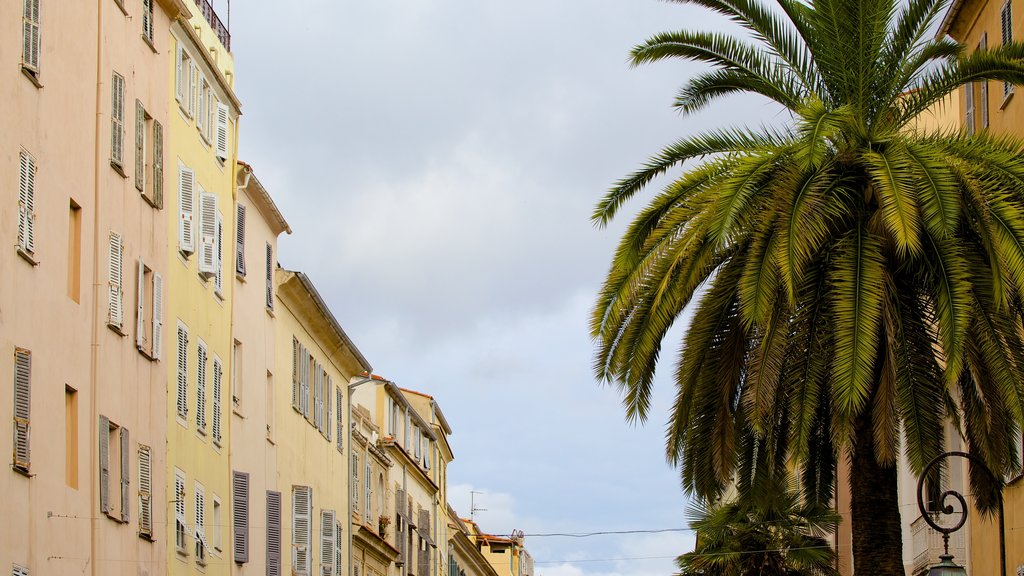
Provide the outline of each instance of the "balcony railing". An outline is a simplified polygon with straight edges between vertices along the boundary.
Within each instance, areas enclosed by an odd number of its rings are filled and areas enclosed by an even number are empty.
[[[196,0],[198,6],[204,17],[212,28],[219,40],[230,53],[231,49],[230,44],[230,33],[228,29],[219,18],[213,6],[209,0]]]
[[[943,542],[942,535],[927,525],[923,517],[919,516],[911,525],[913,549],[913,558],[912,573],[916,575],[930,566],[939,562],[939,555],[943,553]],[[963,564],[965,560],[965,539],[964,530],[950,534],[949,551],[954,557],[956,562]]]

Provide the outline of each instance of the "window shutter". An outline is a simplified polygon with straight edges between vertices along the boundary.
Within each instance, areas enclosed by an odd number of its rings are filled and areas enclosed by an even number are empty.
[[[40,72],[39,71],[40,31],[39,20],[40,0],[24,0],[23,27],[23,54],[22,63],[24,67],[36,73]]]
[[[153,12],[153,0],[143,0],[143,34],[148,40],[153,41],[154,37]]]
[[[249,474],[233,470],[233,483],[232,504],[234,547],[234,561],[240,564],[247,563],[249,559],[249,536],[248,513],[249,489]]]
[[[196,381],[197,385],[196,398],[196,425],[198,430],[205,432],[206,428],[206,378],[208,358],[207,350],[205,344],[200,342],[197,348],[197,372]]]
[[[158,208],[163,208],[163,140],[162,125],[158,122],[154,120],[153,125],[153,153],[152,164],[153,170],[152,193],[152,198],[154,205]]]
[[[187,419],[187,346],[188,338],[187,329],[183,326],[179,324],[177,332],[177,393],[176,398],[177,412],[178,418]]]
[[[245,223],[246,207],[242,204],[237,204],[236,209],[236,273],[244,277],[245,275]]]
[[[189,253],[194,252],[194,216],[195,176],[194,171],[182,165],[179,169],[179,248],[182,252]]]
[[[364,486],[365,499],[364,506],[364,517],[367,524],[372,526],[372,469],[368,452],[366,457],[364,459],[364,467],[365,471]]]
[[[149,447],[140,445],[138,454],[139,470],[139,533],[144,536],[153,537],[152,498],[152,468],[151,453]]]
[[[187,97],[188,101],[188,113],[190,117],[195,116],[195,105],[198,71],[194,62],[189,59],[189,82],[187,87],[188,93]]]
[[[321,396],[322,386],[322,371],[318,362],[314,361],[313,366],[312,398],[313,404],[313,424],[318,430],[322,431],[322,400]]]
[[[342,527],[340,522],[337,522],[335,529],[335,576],[342,576],[343,570],[342,554],[345,549],[342,531]]]
[[[98,432],[99,440],[99,452],[100,484],[99,488],[100,498],[100,511],[105,514],[110,513],[109,490],[109,434],[110,426],[108,417],[100,415],[99,420],[99,428]]]
[[[30,253],[34,252],[34,186],[37,167],[34,158],[25,151],[21,151],[20,159],[18,241],[20,247]]]
[[[212,425],[212,434],[214,442],[219,445],[221,441],[222,382],[222,364],[219,358],[215,356],[213,362],[213,402]]]
[[[205,495],[201,486],[197,484],[195,488],[195,506],[194,515],[195,517],[194,528],[196,540],[197,558],[201,556],[205,556]]]
[[[300,373],[301,377],[300,384],[300,402],[303,416],[308,420],[310,419],[310,384],[309,380],[310,376],[310,356],[306,348],[302,347],[300,351]]]
[[[292,405],[295,410],[301,412],[300,399],[300,345],[297,339],[293,335],[293,394]]]
[[[162,337],[163,317],[162,313],[163,295],[163,287],[162,276],[158,273],[154,272],[153,277],[153,299],[152,322],[152,338],[151,357],[158,360],[162,358]]]
[[[214,286],[215,291],[218,295],[222,295],[223,291],[223,248],[222,244],[223,234],[223,216],[218,212],[216,216],[216,221],[215,256],[215,263]]]
[[[179,103],[184,103],[184,88],[186,81],[184,74],[189,72],[184,67],[185,63],[184,61],[185,55],[183,47],[179,41],[177,49],[175,85],[176,91],[176,98]]]
[[[109,242],[109,275],[108,324],[120,330],[123,326],[123,293],[122,289],[123,273],[123,241],[121,235],[110,231]]]
[[[111,92],[112,103],[111,120],[111,162],[119,166],[123,166],[124,110],[125,84],[124,79],[121,75],[115,72],[112,77]]]
[[[331,440],[331,433],[332,429],[331,412],[332,400],[330,392],[333,390],[333,386],[332,381],[329,375],[325,373],[324,376],[324,387],[322,395],[322,401],[324,405],[324,419],[323,428],[324,434],[329,443]]]
[[[216,106],[216,125],[215,140],[217,157],[226,161],[228,158],[228,138],[229,140],[228,125],[229,115],[227,106],[217,101]]]
[[[266,243],[266,306],[272,311],[274,307],[273,302],[273,249],[270,243]]]
[[[135,186],[138,191],[142,192],[144,189],[144,184],[145,172],[144,168],[145,140],[145,111],[140,100],[137,99],[135,105]]]
[[[1013,41],[1012,32],[1012,14],[1011,1],[1007,0],[1001,9],[1000,15],[1001,23],[1001,38],[1004,45]],[[1013,92],[1013,84],[1009,82],[1004,82],[1003,92],[1005,97]]]
[[[137,312],[136,335],[136,345],[139,350],[145,350],[147,342],[145,324],[145,265],[141,257],[137,263]]]
[[[177,471],[175,474],[175,497],[174,501],[175,507],[175,541],[177,549],[184,550],[186,533],[185,522],[185,482],[183,477]]]
[[[267,576],[281,576],[281,516],[282,512],[281,503],[281,492],[267,491]]]
[[[217,225],[216,221],[217,211],[217,195],[206,192],[200,187],[200,224],[199,267],[200,273],[211,275],[215,273],[216,261],[215,254]]]
[[[321,576],[333,576],[334,570],[335,551],[334,548],[336,536],[334,532],[336,523],[335,518],[335,512],[332,510],[321,510]]]
[[[358,515],[359,513],[359,497],[360,493],[359,486],[359,477],[360,475],[358,454],[353,450],[351,455],[352,467],[352,499],[354,512]]]
[[[207,111],[206,85],[205,74],[199,73],[196,85],[198,92],[198,108],[196,112],[196,124],[201,134],[205,137],[206,133],[206,128],[205,130]]]
[[[25,349],[15,348],[14,394],[14,439],[13,443],[14,461],[14,467],[23,471],[28,471],[30,467],[30,424],[31,402],[31,352]]]
[[[336,391],[336,446],[339,452],[343,452],[343,392],[339,387]]]
[[[16,565],[12,565],[12,576],[29,576],[29,572],[28,568],[23,567]]]
[[[311,489],[307,486],[293,486],[293,520],[292,524],[293,530],[293,547],[292,568],[295,576],[309,576],[310,571],[311,525],[310,527],[312,506],[311,497]]]
[[[120,427],[121,459],[120,465],[121,475],[120,481],[121,493],[121,521],[128,522],[130,518],[130,441],[129,430],[124,427]]]

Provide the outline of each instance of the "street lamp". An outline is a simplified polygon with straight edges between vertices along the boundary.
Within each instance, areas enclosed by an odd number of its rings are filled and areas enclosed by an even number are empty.
[[[347,387],[346,402],[346,445],[350,452],[353,450],[352,445],[353,436],[352,413],[352,393],[356,387],[375,380],[370,372],[366,372],[364,377],[349,383]],[[348,565],[348,574],[352,575],[352,569],[353,555],[352,548],[353,536],[351,516],[352,516],[352,496],[351,487],[347,495],[346,493],[347,509],[347,515],[345,521],[345,525],[348,529],[347,547]]]
[[[932,459],[925,467],[919,478],[917,492],[918,506],[923,518],[929,526],[942,534],[944,547],[944,552],[940,557],[940,562],[929,569],[928,576],[966,576],[966,569],[953,562],[953,555],[949,554],[949,535],[959,530],[967,521],[967,503],[963,495],[953,490],[945,490],[938,499],[942,507],[934,514],[954,514],[954,507],[945,504],[946,497],[952,497],[961,504],[961,516],[958,522],[951,527],[943,527],[933,520],[924,502],[924,483],[930,470],[939,464],[944,459],[955,456],[967,459],[971,464],[979,467],[999,487],[998,496],[998,507],[1000,550],[1000,575],[1006,576],[1005,561],[1005,544],[1002,487],[1002,482],[987,466],[982,460],[966,452],[953,451],[941,454]]]

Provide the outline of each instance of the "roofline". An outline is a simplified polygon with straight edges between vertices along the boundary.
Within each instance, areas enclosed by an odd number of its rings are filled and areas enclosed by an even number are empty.
[[[256,199],[262,202],[269,211],[268,215],[274,220],[277,225],[279,230],[292,235],[292,230],[269,193],[256,176],[251,165],[238,159],[237,164],[244,169],[247,173],[248,178],[243,188],[249,189],[250,182],[255,182]]]
[[[433,411],[439,418],[442,430],[447,434],[451,434],[453,432],[442,411],[439,404],[433,396],[420,391],[404,388],[399,388],[404,392],[415,394],[426,398],[430,400]]]
[[[955,19],[966,0],[953,0],[941,22],[935,37],[937,39],[941,39],[948,35],[949,29],[951,28],[953,20]]]
[[[417,422],[424,433],[432,440],[436,441],[437,439],[430,423],[426,422],[415,409],[404,395],[405,392],[409,392],[424,395],[417,392],[399,387],[395,382],[377,375],[371,374],[370,378],[383,384],[386,391],[390,391],[390,396],[400,398],[403,405]]]
[[[201,58],[205,61],[207,65],[214,73],[215,80],[221,87],[233,106],[238,116],[242,115],[241,102],[228,82],[223,73],[212,58],[209,53],[201,38],[192,27],[188,19],[181,16],[171,24],[178,23],[185,34],[196,47],[200,48]]]
[[[372,371],[372,367],[353,342],[344,331],[326,303],[322,298],[311,281],[306,274],[298,271],[282,270],[292,273],[295,277],[299,279],[300,283],[317,307],[322,315],[327,319],[336,336],[349,348],[363,369],[368,372]]]

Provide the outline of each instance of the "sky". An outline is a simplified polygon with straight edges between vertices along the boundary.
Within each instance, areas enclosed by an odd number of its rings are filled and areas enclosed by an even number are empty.
[[[539,534],[680,529],[688,526],[677,472],[664,462],[664,431],[678,329],[666,344],[649,422],[627,423],[617,389],[597,383],[592,374],[593,345],[588,334],[589,313],[619,234],[633,212],[658,190],[654,187],[629,205],[625,215],[604,230],[589,222],[594,205],[610,185],[674,139],[711,127],[771,122],[772,108],[756,100],[732,100],[693,116],[682,116],[670,107],[676,91],[701,66],[673,61],[632,69],[627,62],[628,49],[657,32],[679,29],[725,29],[727,23],[692,6],[651,0],[295,0],[234,0],[230,17],[237,93],[243,103],[239,142],[240,158],[252,165],[295,232],[280,241],[279,262],[286,268],[306,272],[377,374],[435,397],[453,429],[454,462],[449,467],[450,502],[461,515],[470,516],[470,491],[477,491],[475,520],[494,535],[523,530],[539,576],[654,576],[675,573],[674,557],[693,548],[693,534],[685,530],[572,538]]]

